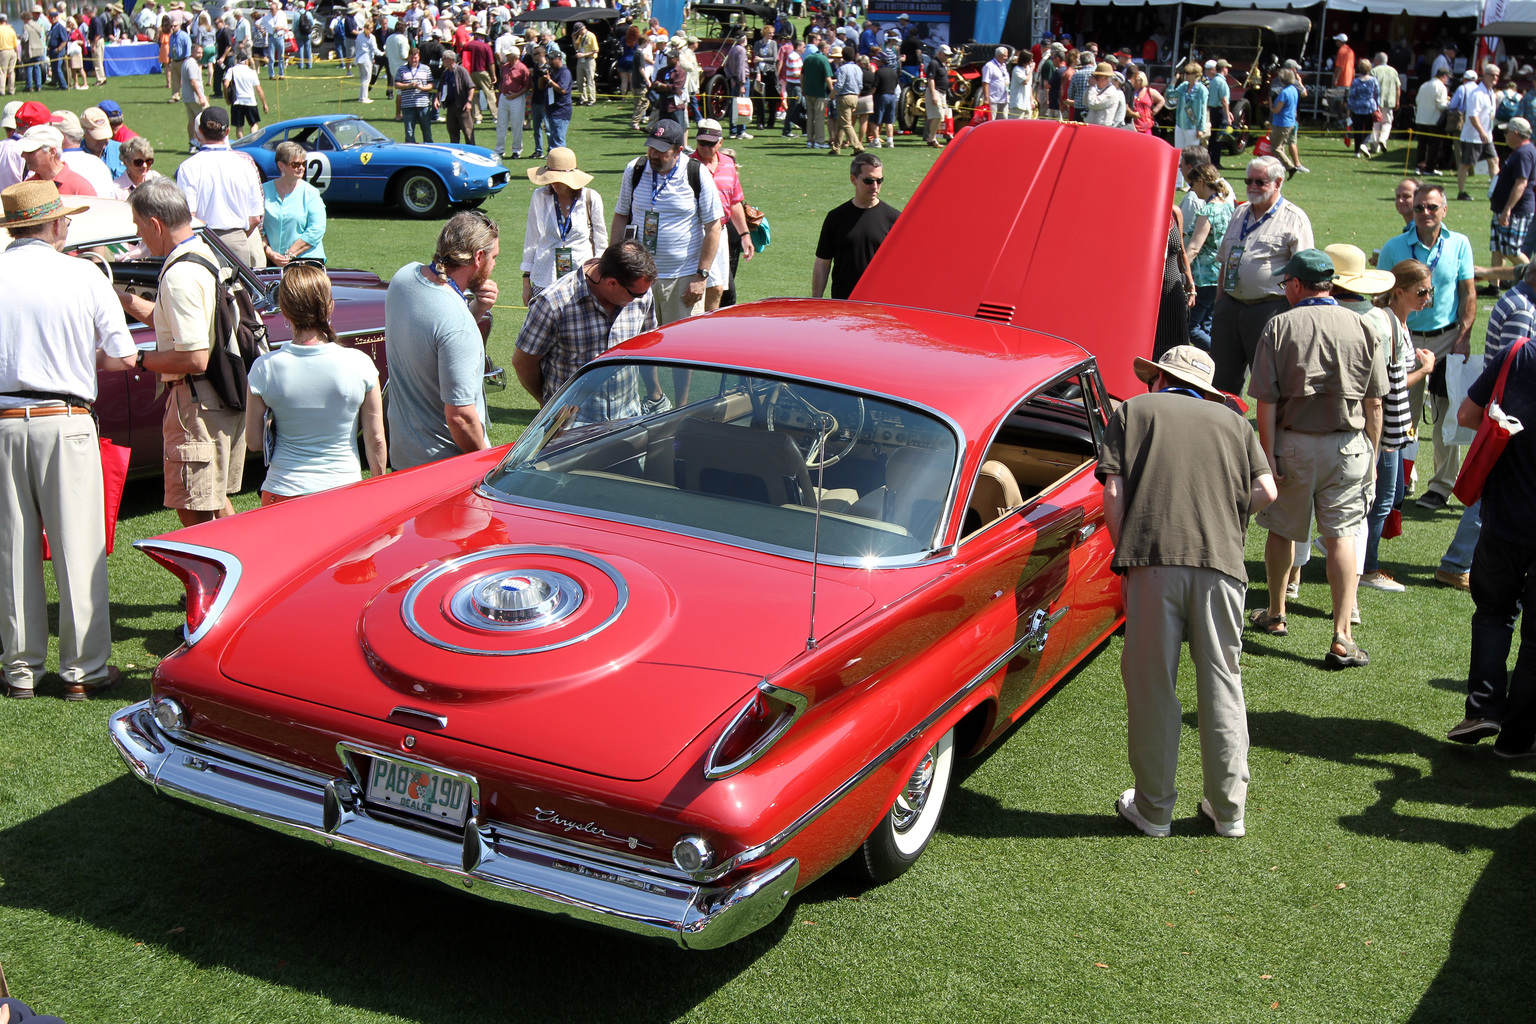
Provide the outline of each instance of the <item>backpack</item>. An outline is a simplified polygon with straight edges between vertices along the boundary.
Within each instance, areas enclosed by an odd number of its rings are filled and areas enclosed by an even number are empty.
[[[679,157],[687,162],[686,174],[689,183],[694,192],[696,200],[696,208],[701,197],[701,179],[702,166],[700,162],[686,157]],[[649,165],[648,160],[642,157],[636,163],[633,168],[630,181],[632,193],[637,190],[646,170]]]
[[[237,281],[225,281],[218,267],[198,253],[186,253],[167,263],[161,274],[178,263],[186,261],[203,267],[215,277],[215,307],[213,340],[205,373],[191,376],[194,381],[206,379],[225,408],[245,410],[247,402],[249,369],[259,356],[269,351],[266,325],[256,310],[249,292]]]
[[[311,35],[313,27],[313,16],[306,10],[298,17],[297,28],[299,33],[305,36]]]

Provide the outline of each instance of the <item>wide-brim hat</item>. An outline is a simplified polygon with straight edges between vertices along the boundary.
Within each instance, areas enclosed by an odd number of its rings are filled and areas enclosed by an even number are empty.
[[[11,185],[0,192],[0,202],[4,215],[0,225],[6,228],[37,225],[84,212],[88,207],[66,207],[61,200],[57,187],[53,181],[31,180]]]
[[[1340,243],[1327,246],[1323,250],[1333,262],[1335,272],[1333,278],[1334,285],[1345,290],[1361,295],[1375,295],[1389,291],[1395,286],[1396,278],[1393,272],[1369,268],[1364,250],[1351,244]]]
[[[1134,361],[1134,372],[1139,379],[1149,384],[1156,380],[1160,373],[1198,390],[1202,396],[1211,401],[1224,402],[1227,396],[1212,386],[1215,367],[1213,358],[1206,351],[1191,345],[1181,345],[1169,349],[1159,360],[1155,361],[1142,357],[1136,357]]]
[[[1092,74],[1095,76],[1101,76],[1112,77],[1115,73],[1115,69],[1107,62],[1100,61],[1094,68]]]
[[[571,149],[564,147],[557,147],[550,150],[546,158],[546,165],[541,168],[529,168],[527,174],[530,181],[539,186],[560,183],[574,189],[583,188],[593,180],[593,176],[578,169],[576,156]]]

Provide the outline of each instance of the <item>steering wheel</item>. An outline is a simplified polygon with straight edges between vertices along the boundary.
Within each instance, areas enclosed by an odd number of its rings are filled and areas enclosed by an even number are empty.
[[[785,384],[780,386],[802,406],[806,409],[812,421],[815,438],[805,452],[807,470],[817,470],[835,464],[850,453],[856,445],[866,418],[866,408],[863,397],[854,396],[854,400],[857,411],[857,420],[840,450],[833,452],[824,443],[840,429],[839,421],[833,413],[816,407],[792,386]]]

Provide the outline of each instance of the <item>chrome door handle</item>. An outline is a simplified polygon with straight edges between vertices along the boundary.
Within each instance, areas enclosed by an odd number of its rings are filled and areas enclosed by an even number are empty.
[[[1098,529],[1098,523],[1089,523],[1078,530],[1076,536],[1076,542],[1079,544],[1083,543],[1096,533]]]
[[[1070,609],[1064,606],[1049,614],[1043,609],[1037,610],[1030,619],[1028,631],[1023,641],[1023,647],[1037,653],[1042,651],[1048,640],[1050,628]]]

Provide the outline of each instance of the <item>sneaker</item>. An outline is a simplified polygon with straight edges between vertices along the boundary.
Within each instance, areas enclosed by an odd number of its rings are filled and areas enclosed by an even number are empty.
[[[1300,586],[1300,582],[1288,582],[1286,588],[1286,594],[1287,602],[1299,598]]]
[[[647,398],[641,401],[642,413],[646,415],[653,415],[662,413],[672,409],[672,404],[669,398],[664,394],[655,398]]]
[[[805,148],[810,149],[816,149],[820,146],[816,143],[808,140],[805,144]]]
[[[1455,197],[1459,201],[1471,201],[1473,197],[1469,193],[1462,191]]]
[[[1349,624],[1358,626],[1362,624],[1358,604],[1352,607],[1349,618]]]
[[[376,102],[370,98],[363,97],[359,102],[363,104],[371,104]]]
[[[542,158],[544,155],[542,149],[536,149],[531,153],[531,158],[534,159]]]
[[[731,136],[732,139],[741,140],[750,140],[754,138],[754,136],[746,132],[741,132],[740,134],[736,134]]]
[[[873,144],[874,148],[883,148],[884,143],[882,139],[877,138],[873,140]]]
[[[1134,805],[1135,788],[1124,790],[1115,802],[1115,807],[1119,815],[1149,837],[1160,838],[1171,836],[1171,825],[1155,825],[1145,820]]]
[[[1356,158],[1360,158],[1362,159],[1369,158],[1371,154],[1363,144],[1356,149]]]
[[[1212,822],[1218,835],[1223,837],[1236,838],[1245,836],[1244,820],[1240,818],[1230,822],[1223,822],[1218,819],[1208,799],[1203,796],[1199,803],[1199,811]]]
[[[1295,168],[1296,173],[1311,173],[1309,168],[1301,164],[1297,164]]]
[[[1441,569],[1434,572],[1434,580],[1438,584],[1465,592],[1469,591],[1469,573],[1456,573]]]
[[[1389,592],[1404,592],[1407,588],[1385,572],[1380,570],[1363,574],[1359,580],[1359,586]]]
[[[1497,736],[1501,728],[1501,723],[1497,720],[1489,718],[1478,718],[1466,717],[1448,732],[1447,737],[1451,741],[1473,745],[1483,739]]]
[[[1429,511],[1437,511],[1445,507],[1448,500],[1446,495],[1431,490],[1424,493],[1415,503],[1417,508]]]

